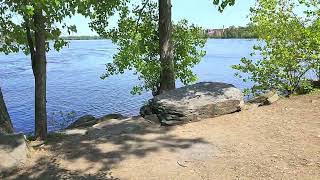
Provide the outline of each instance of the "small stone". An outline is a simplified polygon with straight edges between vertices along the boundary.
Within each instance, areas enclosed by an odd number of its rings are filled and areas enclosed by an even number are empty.
[[[269,97],[267,99],[267,104],[272,104],[279,100],[280,98],[276,92],[271,92],[265,96]]]
[[[265,94],[263,94],[253,98],[254,99],[252,99],[247,102],[253,104],[258,104],[259,106],[270,105],[274,103],[280,99],[280,98],[276,92],[275,91],[271,91]]]

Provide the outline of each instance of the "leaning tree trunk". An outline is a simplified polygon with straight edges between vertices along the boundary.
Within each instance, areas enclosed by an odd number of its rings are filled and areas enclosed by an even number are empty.
[[[11,120],[10,121],[10,117],[6,107],[2,93],[1,88],[0,89],[0,134],[3,133],[5,134],[12,133],[14,132]]]
[[[47,137],[47,123],[46,100],[46,64],[47,66],[46,57],[46,45],[45,24],[45,20],[41,10],[36,10],[34,17],[35,33],[35,47],[36,47],[34,59],[34,66],[35,88],[35,135],[38,139],[43,140]]]
[[[160,86],[159,93],[162,93],[169,90],[175,89],[175,78],[174,67],[173,56],[172,35],[172,31],[171,8],[172,10],[171,0],[159,0],[159,28],[160,50],[161,71],[160,78]]]

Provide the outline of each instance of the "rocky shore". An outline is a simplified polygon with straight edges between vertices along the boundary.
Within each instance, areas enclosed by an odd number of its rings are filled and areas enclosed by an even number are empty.
[[[275,92],[271,92],[252,99],[244,104],[242,92],[230,84],[214,82],[204,82],[180,88],[165,93],[150,100],[147,105],[143,106],[140,112],[140,116],[132,117],[126,117],[120,114],[111,114],[98,118],[91,115],[87,115],[80,118],[68,126],[64,131],[57,132],[63,136],[94,136],[98,138],[106,136],[109,137],[140,133],[157,131],[168,126],[179,125],[204,120],[210,118],[215,118],[224,115],[247,110],[254,109],[258,107],[271,104],[277,101],[279,97]],[[6,143],[0,144],[1,157],[6,163],[6,167],[0,167],[2,171],[9,171],[26,163],[28,157],[31,149],[45,146],[45,142],[28,142],[22,134],[14,136],[3,136],[2,139],[7,139]]]

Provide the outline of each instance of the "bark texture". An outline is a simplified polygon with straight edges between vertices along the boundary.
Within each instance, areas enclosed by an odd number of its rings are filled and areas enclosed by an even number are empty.
[[[10,121],[10,117],[6,107],[2,93],[1,88],[0,89],[0,135],[1,133],[6,134],[12,133],[14,132],[11,120]]]
[[[171,10],[172,8],[171,0],[159,0],[159,28],[160,50],[161,71],[160,78],[160,87],[159,92],[160,94],[166,91],[172,90],[175,89],[175,78],[174,67],[173,56],[172,35],[172,22],[171,18],[172,14]]]
[[[35,78],[35,134],[38,139],[44,140],[47,135],[47,122],[46,101],[46,70],[47,72],[46,65],[47,65],[46,58],[46,46],[45,23],[45,18],[42,13],[42,10],[36,10],[34,15],[35,37],[35,52],[34,56],[32,56],[34,76]]]

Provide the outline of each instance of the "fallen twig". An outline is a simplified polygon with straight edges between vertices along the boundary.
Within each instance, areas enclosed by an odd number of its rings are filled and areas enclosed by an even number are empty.
[[[184,164],[179,163],[179,161],[177,161],[177,164],[180,166],[185,168],[189,166],[182,165]]]

